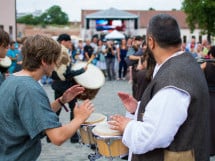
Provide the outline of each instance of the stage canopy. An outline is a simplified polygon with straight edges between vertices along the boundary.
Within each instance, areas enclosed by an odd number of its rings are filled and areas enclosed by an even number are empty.
[[[106,41],[107,40],[119,39],[123,39],[126,37],[124,35],[116,30],[113,31],[105,36]]]
[[[110,9],[100,11],[90,14],[86,16],[86,19],[122,19],[120,20],[124,19],[128,20],[129,19],[138,19],[138,16],[134,14],[131,14],[131,13],[120,10],[114,8],[110,8]]]

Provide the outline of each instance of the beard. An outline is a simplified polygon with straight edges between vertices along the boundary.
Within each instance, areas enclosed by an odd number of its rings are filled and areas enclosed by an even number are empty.
[[[149,55],[148,56],[148,62],[153,64],[157,64],[156,63],[153,52],[151,50],[148,45],[147,43],[147,49],[146,47],[145,54]]]

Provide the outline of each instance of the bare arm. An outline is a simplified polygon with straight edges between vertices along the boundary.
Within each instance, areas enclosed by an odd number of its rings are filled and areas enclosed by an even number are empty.
[[[72,100],[78,95],[82,93],[83,93],[84,89],[84,88],[79,85],[75,85],[71,87],[64,92],[64,94],[53,102],[52,102],[51,106],[53,111],[55,112],[59,110],[60,109],[62,105],[59,103],[58,99],[60,99],[60,101],[64,104],[71,101]]]
[[[75,135],[74,134],[79,128],[82,123],[87,119],[94,110],[93,104],[89,100],[85,100],[78,108],[78,105],[75,106],[74,111],[74,119],[69,123],[57,128],[54,128],[45,130],[45,132],[48,136],[53,144],[57,145],[61,145],[63,143],[68,139],[72,137],[71,136]]]

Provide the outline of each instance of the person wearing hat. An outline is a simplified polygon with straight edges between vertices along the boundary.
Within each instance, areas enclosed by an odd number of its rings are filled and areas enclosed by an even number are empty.
[[[72,44],[71,43],[71,39],[69,35],[67,34],[60,34],[57,40],[60,43],[61,47],[61,53],[56,66],[53,72],[51,78],[53,79],[52,86],[51,84],[53,91],[54,89],[54,95],[55,99],[63,95],[64,92],[69,88],[76,84],[78,84],[74,81],[73,77],[81,74],[85,72],[87,68],[87,67],[80,68],[79,70],[72,70],[71,57],[70,57],[68,52],[69,48]],[[74,117],[74,115],[73,110],[77,101],[77,100],[75,97],[74,99],[69,102],[68,102],[70,110],[70,119],[71,121]],[[79,142],[79,137],[77,133],[75,133],[70,140],[72,142],[70,143],[75,143]],[[61,109],[59,109],[56,113],[58,114],[56,115],[60,115]],[[49,140],[47,137],[47,141],[49,142]]]
[[[12,62],[5,57],[7,53],[9,45],[10,40],[9,35],[8,33],[1,29],[0,30],[0,86],[5,79],[5,74],[7,71],[7,70],[11,63]]]

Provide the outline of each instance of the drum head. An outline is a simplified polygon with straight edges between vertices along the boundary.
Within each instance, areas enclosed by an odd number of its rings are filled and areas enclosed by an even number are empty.
[[[98,113],[92,113],[84,123],[85,124],[93,124],[101,122],[106,119],[106,116],[102,114]]]
[[[82,86],[88,89],[97,89],[103,86],[105,82],[105,78],[103,73],[102,72],[99,68],[92,64],[89,64],[87,70],[83,73],[79,75],[74,77],[75,81]],[[85,62],[77,62],[72,66],[72,70],[77,70],[81,68],[86,66],[87,63]]]
[[[99,136],[121,136],[121,134],[118,130],[114,130],[110,129],[108,123],[106,122],[107,123],[102,123],[97,125],[97,126],[92,129],[93,134]]]
[[[0,65],[1,67],[5,67],[6,68],[10,66],[12,62],[10,58],[6,56],[5,58],[0,58]]]

